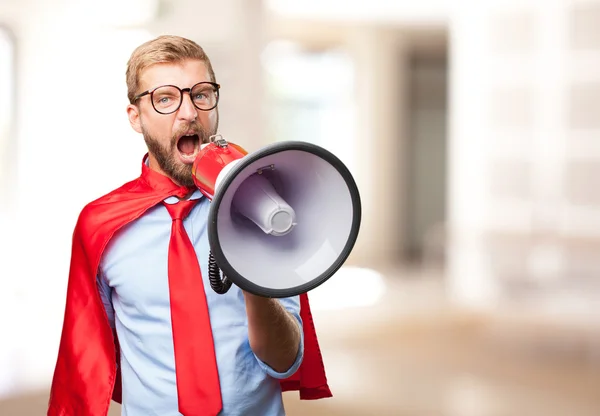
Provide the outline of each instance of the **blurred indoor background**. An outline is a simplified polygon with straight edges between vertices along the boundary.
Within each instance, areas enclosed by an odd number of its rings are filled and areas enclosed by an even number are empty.
[[[346,163],[358,182],[364,206],[360,236],[346,266],[310,296],[334,398],[312,402],[299,401],[296,393],[284,395],[289,416],[598,416],[600,407],[600,0],[419,0],[216,0],[0,0],[0,416],[44,416],[62,325],[72,230],[83,205],[138,175],[145,148],[142,138],[131,129],[126,118],[125,68],[129,55],[139,43],[164,33],[188,36],[206,48],[221,86],[221,134],[251,151],[275,141],[304,140],[330,149]],[[110,415],[120,414],[115,404]]]

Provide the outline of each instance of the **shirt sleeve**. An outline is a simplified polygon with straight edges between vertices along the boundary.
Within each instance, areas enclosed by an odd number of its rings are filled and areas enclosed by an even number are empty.
[[[277,379],[284,379],[293,375],[298,369],[302,363],[304,352],[304,340],[303,323],[300,314],[300,303],[299,296],[294,296],[296,297],[282,298],[278,299],[284,307],[298,322],[300,331],[300,340],[298,352],[295,361],[287,371],[282,373],[276,371],[270,366],[254,355],[262,369],[270,376]]]
[[[112,303],[112,288],[108,284],[108,283],[99,271],[96,278],[98,290],[102,300],[110,325],[114,330],[115,326],[114,309]]]

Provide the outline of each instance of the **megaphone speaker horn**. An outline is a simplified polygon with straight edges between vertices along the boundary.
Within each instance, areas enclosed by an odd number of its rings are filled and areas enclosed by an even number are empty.
[[[361,220],[361,203],[358,188],[349,170],[333,153],[312,143],[297,141],[280,142],[266,146],[256,152],[248,153],[238,146],[219,138],[201,150],[193,166],[194,179],[201,192],[211,199],[208,221],[208,237],[212,257],[227,279],[246,291],[261,296],[278,298],[293,296],[310,291],[328,280],[343,264],[351,252],[357,239]],[[220,293],[228,289],[212,287]]]

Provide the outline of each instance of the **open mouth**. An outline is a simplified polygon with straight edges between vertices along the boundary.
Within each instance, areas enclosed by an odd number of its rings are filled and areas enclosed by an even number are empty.
[[[177,148],[181,157],[181,159],[185,162],[193,163],[200,149],[200,140],[198,134],[188,134],[180,137],[177,143]]]

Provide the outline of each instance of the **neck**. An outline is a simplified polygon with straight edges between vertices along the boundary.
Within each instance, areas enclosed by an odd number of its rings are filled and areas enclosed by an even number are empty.
[[[147,164],[148,162],[148,167],[154,171],[161,174],[161,175],[169,177],[173,182],[177,183],[177,182],[168,176],[163,170],[154,156],[150,153],[148,155],[148,159]],[[176,185],[180,186],[180,183]]]
[[[183,185],[176,180],[164,171],[160,166],[160,165],[154,156],[150,153],[148,153],[147,164],[150,169],[155,172],[167,178],[177,186],[181,187],[190,188]],[[189,193],[185,195],[182,199],[191,196],[195,190],[193,187],[191,187]]]

